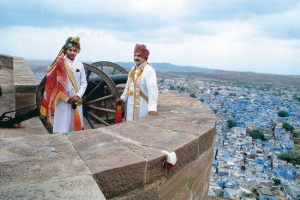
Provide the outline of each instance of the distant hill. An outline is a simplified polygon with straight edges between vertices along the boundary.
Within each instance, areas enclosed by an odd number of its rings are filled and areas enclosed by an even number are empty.
[[[216,70],[211,73],[193,72],[180,72],[182,73],[174,72],[168,72],[167,75],[169,77],[183,77],[189,79],[193,79],[193,78],[210,81],[225,81],[237,83],[242,83],[250,85],[252,84],[261,85],[272,85],[279,89],[284,89],[284,88],[292,90],[296,93],[300,93],[300,75],[282,75],[268,74],[249,72],[223,71],[225,70]]]
[[[166,71],[181,72],[198,72],[211,73],[215,71],[214,69],[203,68],[192,66],[181,66],[162,62],[164,63],[150,63],[151,66],[156,70],[166,72]],[[115,63],[127,69],[128,69],[135,65],[134,64],[133,62],[117,62]]]
[[[203,68],[199,67],[191,66],[185,66],[175,65],[170,63],[166,63],[162,62],[164,63],[150,63],[150,64],[155,70],[163,72],[196,72],[211,73],[215,71],[214,69]],[[33,67],[35,71],[44,70],[46,69],[41,68],[43,69],[39,69],[38,70],[39,66],[44,67],[50,66],[53,61],[47,60],[38,60],[26,59],[27,62],[32,69]],[[132,66],[134,66],[134,63],[132,62],[114,62],[117,64],[121,66],[126,69],[131,69]],[[85,62],[89,64],[93,62]]]
[[[299,94],[300,90],[300,75],[283,75],[265,74],[250,72],[243,72],[229,71],[219,70],[189,66],[181,66],[168,63],[150,63],[156,71],[159,77],[172,78],[176,77],[195,78],[205,80],[224,81],[249,83],[259,84],[260,85],[271,84],[279,88],[283,87],[292,89]],[[34,73],[40,75],[38,76],[43,77],[47,70],[47,67],[53,62],[49,60],[34,60],[26,59],[27,63]],[[117,64],[128,70],[135,64],[132,62],[114,62]],[[91,63],[90,61],[85,63]]]

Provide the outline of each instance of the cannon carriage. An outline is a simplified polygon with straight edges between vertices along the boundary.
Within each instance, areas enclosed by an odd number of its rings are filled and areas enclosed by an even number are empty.
[[[108,126],[114,124],[115,119],[116,107],[115,102],[122,92],[124,88],[124,84],[127,82],[128,72],[122,67],[114,63],[106,61],[99,61],[91,64],[83,63],[88,84],[87,88],[82,98],[83,113],[85,120],[85,129],[92,129],[104,126]],[[19,109],[6,112],[0,116],[0,127],[8,128],[21,123],[21,122],[40,115],[40,109],[46,81],[46,77],[44,77],[38,87],[36,95],[36,104],[30,105]],[[53,119],[51,119],[49,124],[45,118],[40,118],[43,125],[49,133],[53,133],[53,127],[52,125]],[[20,114],[25,108],[27,110],[33,108],[27,112]],[[14,113],[15,117],[11,117]]]

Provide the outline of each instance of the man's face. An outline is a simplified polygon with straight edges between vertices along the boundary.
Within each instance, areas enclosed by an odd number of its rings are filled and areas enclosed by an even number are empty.
[[[139,53],[135,53],[134,56],[134,61],[137,66],[138,66],[145,62],[147,60],[143,58],[142,58],[140,54]]]
[[[74,47],[70,47],[72,48],[67,49],[66,53],[68,58],[73,61],[77,55],[78,51],[78,49]]]

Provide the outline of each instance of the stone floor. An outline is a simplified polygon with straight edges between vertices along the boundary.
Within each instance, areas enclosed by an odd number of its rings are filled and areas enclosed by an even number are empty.
[[[49,134],[43,125],[40,121],[38,117],[35,117],[28,120],[24,121],[19,125],[21,126],[16,126],[12,128],[1,128],[0,126],[0,138],[8,138],[21,137],[35,135],[42,135]]]
[[[18,124],[11,128],[1,128],[0,126],[0,138],[10,138],[27,136],[36,135],[44,135],[49,134],[45,127],[43,125],[40,121],[38,117],[33,117],[35,118],[32,118],[22,122],[21,123],[18,127]],[[85,130],[92,129],[88,124],[88,123],[85,119]],[[97,128],[105,127],[106,126],[102,124],[98,125],[94,124],[94,126]]]

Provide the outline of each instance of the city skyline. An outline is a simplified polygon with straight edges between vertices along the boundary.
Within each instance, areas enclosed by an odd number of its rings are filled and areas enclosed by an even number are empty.
[[[260,73],[291,75],[300,75],[300,2],[296,0],[282,1],[277,0],[257,1],[241,1],[233,0],[224,2],[212,1],[200,1],[190,0],[186,1],[156,0],[118,0],[110,2],[100,1],[96,2],[91,0],[83,1],[34,1],[26,2],[17,0],[1,1],[0,16],[0,53],[22,57],[26,59],[54,59],[59,50],[68,36],[77,36],[81,37],[82,49],[77,58],[83,61],[96,61],[105,60],[113,62],[132,62],[134,44],[139,43],[146,44],[150,51],[149,62],[163,62],[186,66],[192,66],[233,71],[248,71]]]

